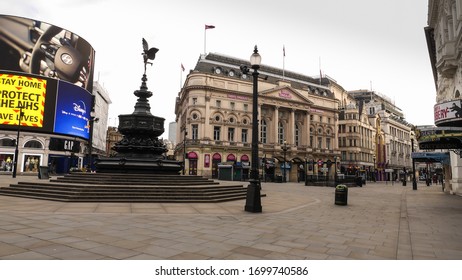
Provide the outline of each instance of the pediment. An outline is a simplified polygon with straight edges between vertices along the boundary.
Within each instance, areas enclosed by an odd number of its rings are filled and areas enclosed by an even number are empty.
[[[263,91],[259,93],[259,96],[265,98],[269,98],[283,100],[289,102],[300,102],[304,103],[313,104],[313,102],[311,101],[306,97],[301,94],[297,91],[288,86],[284,86],[282,87],[278,87]]]

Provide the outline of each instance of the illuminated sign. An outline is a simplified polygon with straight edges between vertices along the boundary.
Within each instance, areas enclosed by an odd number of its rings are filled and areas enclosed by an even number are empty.
[[[21,75],[5,74],[0,73],[0,123],[6,125],[17,125],[18,123],[20,108],[22,108],[23,114],[21,120],[21,126],[42,127],[43,125],[45,101],[47,85],[47,81],[44,79]]]
[[[92,97],[90,93],[83,89],[67,82],[61,81],[58,84],[58,88],[54,130],[55,133],[73,135],[89,139],[89,123]]]
[[[434,120],[436,125],[447,122],[458,121],[462,120],[462,107],[461,100],[455,100],[447,102],[436,104],[434,107]]]
[[[88,42],[73,32],[45,22],[32,19],[0,14],[0,129],[11,130],[18,124],[20,112],[19,107],[23,107],[20,126],[26,131],[42,133],[53,133],[69,135],[89,139],[89,116],[91,108],[95,52]]]

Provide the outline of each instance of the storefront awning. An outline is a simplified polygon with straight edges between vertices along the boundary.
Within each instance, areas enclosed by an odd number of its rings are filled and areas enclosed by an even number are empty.
[[[411,152],[411,157],[414,161],[419,162],[439,162],[447,164],[449,164],[450,160],[449,153],[433,152],[413,152],[412,154]]]
[[[459,127],[431,127],[429,128],[424,128],[416,130],[416,137],[419,143],[419,148],[424,150],[447,149],[462,149],[462,129]]]

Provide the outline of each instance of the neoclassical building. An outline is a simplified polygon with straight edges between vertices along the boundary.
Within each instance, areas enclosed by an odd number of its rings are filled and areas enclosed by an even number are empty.
[[[175,150],[177,160],[184,160],[186,174],[196,174],[214,178],[218,177],[220,168],[233,167],[234,175],[245,179],[250,165],[252,125],[252,78],[240,72],[240,65],[249,65],[248,61],[214,53],[201,55],[194,69],[189,73],[176,101],[177,143]],[[285,70],[263,65],[259,71],[258,91],[259,97],[258,111],[259,121],[259,142],[260,173],[265,180],[273,180],[285,173],[288,181],[296,181],[307,167],[307,174],[327,176],[333,176],[336,160],[340,157],[338,146],[338,101],[328,86],[317,79]]]
[[[445,165],[445,190],[450,193],[462,195],[462,161],[461,157],[462,145],[462,137],[460,137],[462,130],[462,21],[462,0],[428,0],[428,25],[425,29],[426,38],[433,72],[436,90],[436,103],[434,107],[434,117],[436,128],[423,130],[420,135],[426,142],[419,141],[419,145],[427,149],[436,149],[448,151],[450,158],[450,163]],[[433,141],[438,138],[441,141]]]

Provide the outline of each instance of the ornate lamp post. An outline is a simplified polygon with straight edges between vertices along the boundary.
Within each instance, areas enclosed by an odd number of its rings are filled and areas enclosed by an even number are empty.
[[[283,174],[283,182],[285,183],[287,182],[286,173],[286,166],[287,168],[286,164],[287,160],[286,159],[286,153],[288,149],[287,144],[287,143],[288,142],[284,141],[282,149],[283,150],[284,162],[284,166],[283,164],[284,169]]]
[[[376,182],[376,167],[375,162],[376,164],[376,158],[374,154],[373,156],[373,181]]]
[[[92,109],[91,113],[90,111],[89,128],[89,137],[88,144],[87,163],[87,172],[91,172],[93,169],[92,151],[93,145],[93,139],[94,127],[94,123],[99,121],[99,118],[96,118],[96,114],[94,110]],[[94,104],[94,99],[95,97],[93,95],[93,99],[92,103]]]
[[[334,156],[334,182],[336,185],[337,181],[337,156]]]
[[[21,121],[23,114],[22,110],[24,108],[22,107],[17,107],[19,110],[19,114],[17,130],[16,144],[15,147],[14,160],[13,169],[12,178],[16,178],[17,172],[17,168],[19,149],[19,139],[20,133]]]
[[[259,176],[258,165],[259,160],[258,157],[258,101],[258,69],[260,68],[261,58],[258,52],[257,46],[255,46],[254,51],[250,58],[250,64],[253,71],[252,75],[253,77],[253,95],[252,118],[252,140],[251,147],[252,151],[251,156],[251,166],[249,184],[247,188],[245,211],[257,213],[258,212],[262,212],[261,197],[261,184]],[[241,66],[241,70],[244,74],[248,74],[249,70],[246,66]]]
[[[413,190],[417,190],[416,174],[415,165],[415,161],[413,157],[412,159],[412,155],[411,153],[412,162],[413,178]],[[411,138],[411,150],[413,154],[414,152],[414,140],[415,139]]]
[[[187,157],[186,146],[186,141],[187,131],[185,127],[184,131],[183,148],[183,162],[182,175],[185,175],[186,157]]]

